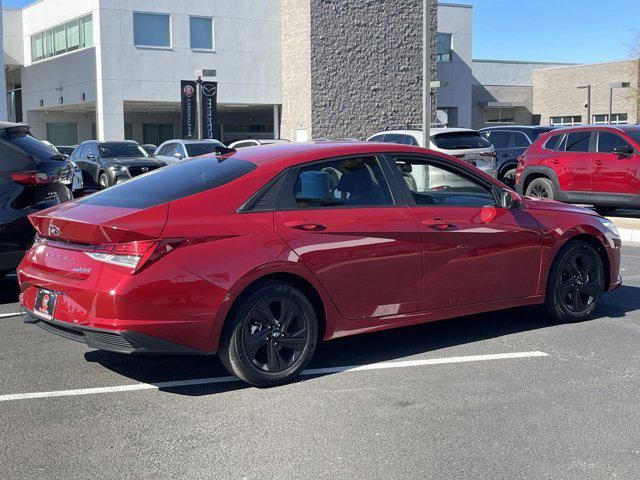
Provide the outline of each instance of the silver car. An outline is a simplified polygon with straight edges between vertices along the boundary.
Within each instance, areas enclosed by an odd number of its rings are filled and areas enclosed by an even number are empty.
[[[223,143],[217,140],[210,139],[194,140],[187,140],[173,139],[162,143],[155,151],[154,156],[159,159],[164,161],[168,164],[175,163],[190,158],[213,153],[216,151],[217,147],[225,147]]]

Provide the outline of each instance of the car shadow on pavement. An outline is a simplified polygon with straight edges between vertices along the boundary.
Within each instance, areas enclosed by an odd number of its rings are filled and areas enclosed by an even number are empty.
[[[537,308],[527,307],[465,317],[338,339],[321,344],[308,368],[322,368],[358,365],[397,360],[414,355],[426,354],[448,348],[527,331],[554,327]],[[85,354],[86,361],[96,362],[118,374],[140,382],[154,384],[193,379],[225,377],[229,375],[216,356],[129,356],[100,351],[92,351]],[[640,288],[624,286],[605,296],[595,313],[594,320],[604,317],[624,317],[627,312],[640,309]],[[206,395],[247,388],[245,384],[238,381],[189,386],[169,387],[160,386],[160,390],[190,396]],[[304,376],[297,381],[310,381],[313,376]],[[467,352],[467,354],[488,353],[483,350]],[[504,353],[493,351],[489,353]]]
[[[17,278],[14,274],[11,274],[0,279],[0,305],[14,303],[18,301],[19,289]]]

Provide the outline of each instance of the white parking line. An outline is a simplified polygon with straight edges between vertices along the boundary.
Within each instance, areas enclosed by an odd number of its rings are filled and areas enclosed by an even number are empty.
[[[0,395],[0,401],[9,401],[58,397],[87,395],[145,390],[153,390],[180,387],[225,383],[239,381],[236,377],[230,376],[207,378],[161,382],[155,384],[141,383],[117,386],[80,389]],[[378,363],[355,366],[345,366],[311,369],[303,371],[301,375],[318,375],[331,373],[350,372],[435,365],[486,361],[549,356],[548,354],[540,351],[531,351],[529,352],[521,352],[441,358]]]
[[[0,318],[6,318],[20,316],[20,313],[18,312],[14,313],[4,313],[0,314]]]

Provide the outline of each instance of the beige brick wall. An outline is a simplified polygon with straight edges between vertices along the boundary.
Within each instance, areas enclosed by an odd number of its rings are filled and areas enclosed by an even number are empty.
[[[609,84],[616,82],[630,82],[632,88],[624,89],[613,89],[613,113],[628,113],[628,123],[632,124],[639,123],[637,93],[640,83],[640,60],[628,61],[535,70],[533,76],[533,113],[541,116],[540,124],[549,125],[551,116],[581,115],[583,123],[591,123],[591,119],[587,119],[587,111],[585,104],[587,97],[587,90],[576,88],[580,86],[591,85],[591,115],[602,114],[608,114],[609,106]]]
[[[312,139],[311,124],[311,75],[310,42],[311,35],[310,28],[310,0],[281,0],[281,19],[282,31],[281,35],[282,55],[282,94],[281,137],[294,141],[296,140],[296,130],[307,130],[309,139]]]

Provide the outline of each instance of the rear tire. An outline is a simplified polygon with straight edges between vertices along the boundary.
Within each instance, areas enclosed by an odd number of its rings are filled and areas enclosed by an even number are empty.
[[[545,305],[545,309],[551,320],[557,323],[572,323],[586,320],[596,307],[604,291],[604,266],[598,253],[590,244],[580,241],[571,241],[562,247],[555,259],[548,277]]]
[[[223,364],[229,372],[247,383],[260,387],[269,387],[289,382],[303,370],[311,359],[316,347],[318,336],[318,321],[312,304],[302,292],[286,282],[270,280],[257,285],[243,295],[238,306],[233,309],[223,331],[218,354]]]
[[[556,194],[553,183],[548,178],[544,177],[539,177],[534,179],[528,184],[525,195],[530,197],[554,200],[556,198]]]

